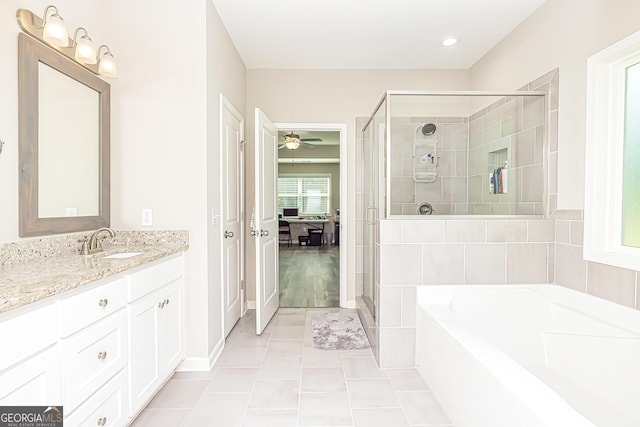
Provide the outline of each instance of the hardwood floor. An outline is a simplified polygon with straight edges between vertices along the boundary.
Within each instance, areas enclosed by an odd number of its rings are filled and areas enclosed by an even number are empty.
[[[340,267],[339,247],[327,245],[323,246],[304,246],[280,244],[280,307],[302,307],[306,308],[321,307],[339,307]]]

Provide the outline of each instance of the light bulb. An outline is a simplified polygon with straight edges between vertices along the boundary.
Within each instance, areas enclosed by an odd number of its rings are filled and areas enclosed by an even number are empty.
[[[445,47],[449,47],[453,46],[457,44],[459,40],[457,38],[453,37],[449,37],[445,39],[444,39],[441,44]]]
[[[97,55],[95,47],[91,39],[87,36],[82,36],[77,42],[74,56],[79,62],[87,64],[97,64]]]
[[[110,78],[117,78],[118,74],[117,67],[113,56],[110,51],[106,51],[103,55],[100,60],[99,65],[99,74],[105,77]]]
[[[59,47],[67,47],[69,43],[68,32],[63,20],[57,13],[56,13],[48,17],[44,16],[45,22],[43,33],[43,39],[52,46]]]

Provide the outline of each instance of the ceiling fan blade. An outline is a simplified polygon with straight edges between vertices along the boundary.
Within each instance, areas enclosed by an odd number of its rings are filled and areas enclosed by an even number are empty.
[[[303,145],[307,148],[313,149],[314,147],[315,149],[315,145],[308,142],[305,142],[305,140],[302,140],[302,145]]]
[[[278,149],[283,149],[285,146],[285,144],[283,143],[278,145]]]
[[[310,141],[319,142],[324,141],[320,138],[303,138],[299,140],[304,142],[304,141],[308,142]]]

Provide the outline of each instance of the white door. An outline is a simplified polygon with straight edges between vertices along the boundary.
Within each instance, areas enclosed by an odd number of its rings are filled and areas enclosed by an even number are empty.
[[[226,337],[241,316],[243,296],[241,290],[241,286],[243,279],[243,214],[243,158],[242,145],[244,137],[244,119],[224,96],[220,94],[221,110],[221,140],[222,144],[221,167],[221,224],[223,237],[222,242],[222,271],[224,326],[224,332]]]
[[[256,265],[256,333],[260,335],[279,307],[279,269],[278,246],[278,223],[276,193],[277,183],[277,154],[278,140],[277,129],[273,124],[257,107],[255,113],[255,209],[254,228],[251,232],[255,233]]]

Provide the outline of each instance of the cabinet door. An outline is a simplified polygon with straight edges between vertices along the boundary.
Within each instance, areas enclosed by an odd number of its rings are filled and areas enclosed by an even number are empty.
[[[166,379],[182,360],[182,294],[180,284],[181,281],[176,281],[165,290],[163,290],[163,297],[159,306],[159,363],[160,375],[161,380]]]
[[[158,327],[159,302],[162,296],[159,292],[155,292],[131,305],[129,313],[130,329],[129,343],[130,355],[130,384],[131,414],[136,412],[155,392],[160,382],[159,374],[158,343],[159,336]]]
[[[60,387],[60,360],[57,345],[47,350],[22,362],[0,375],[0,406],[19,406],[23,405],[46,406],[57,406],[62,405]]]

